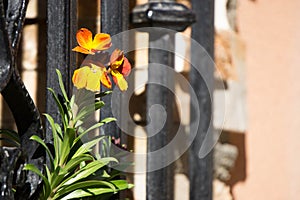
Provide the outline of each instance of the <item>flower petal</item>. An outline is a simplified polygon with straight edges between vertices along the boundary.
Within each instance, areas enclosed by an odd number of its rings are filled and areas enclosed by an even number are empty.
[[[120,72],[121,72],[122,75],[126,77],[127,76],[130,74],[131,70],[131,65],[127,58],[125,57],[124,56],[124,61],[122,65],[118,70]]]
[[[92,38],[92,34],[90,30],[89,32],[89,30],[85,28],[81,28],[80,31],[79,29],[76,35],[76,38],[79,45],[80,46],[88,50],[89,52],[92,48],[93,43]]]
[[[107,88],[111,89],[112,85],[111,81],[107,73],[108,72],[104,72],[101,77],[101,83]]]
[[[128,86],[128,84],[126,80],[120,72],[116,70],[112,70],[111,73],[113,77],[114,82],[117,84],[121,91],[123,91],[127,90]]]
[[[107,71],[104,65],[101,64],[100,66],[94,65],[96,64],[91,64],[93,70],[98,70],[99,72],[99,81],[106,87],[110,89],[112,86],[111,80],[110,79],[107,73]]]
[[[111,42],[111,38],[109,34],[101,33],[97,33],[99,34],[96,34],[93,41],[92,48],[94,50],[99,50],[97,51],[105,50],[111,47],[112,43]]]
[[[73,78],[72,76],[72,81],[75,87],[79,89],[84,88],[86,85],[88,77],[88,75],[90,72],[90,68],[88,66],[84,66],[84,67],[78,69],[74,71]]]
[[[99,69],[101,68],[95,65],[92,65],[92,68],[90,68],[90,73],[88,74],[87,81],[86,89],[92,91],[99,91],[100,89],[100,78],[102,74],[101,70]]]
[[[124,56],[123,51],[122,51],[119,49],[115,49],[112,54],[110,58],[111,67],[113,70],[118,68],[118,67],[122,65],[124,58]]]
[[[86,49],[80,46],[78,46],[74,48],[73,47],[72,51],[81,52],[79,53],[88,54],[95,54],[93,52]]]

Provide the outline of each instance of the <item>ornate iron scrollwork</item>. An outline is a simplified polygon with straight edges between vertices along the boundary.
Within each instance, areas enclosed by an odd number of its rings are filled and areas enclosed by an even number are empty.
[[[0,84],[0,91],[12,112],[16,123],[21,143],[20,149],[16,148],[8,149],[5,147],[1,147],[1,161],[0,165],[1,171],[1,175],[0,179],[1,183],[0,199],[10,199],[14,197],[16,199],[34,199],[39,192],[37,189],[41,181],[39,177],[31,172],[24,172],[21,169],[25,162],[34,164],[41,169],[44,162],[44,155],[37,158],[33,157],[38,145],[29,139],[34,134],[43,138],[44,135],[40,118],[40,115],[21,79],[17,69],[17,53],[24,22],[28,0],[0,0]],[[5,176],[2,169],[8,163],[11,163],[10,168],[7,168]],[[13,184],[16,184],[16,188],[17,190],[13,196],[11,192]],[[13,173],[14,180],[11,178]]]

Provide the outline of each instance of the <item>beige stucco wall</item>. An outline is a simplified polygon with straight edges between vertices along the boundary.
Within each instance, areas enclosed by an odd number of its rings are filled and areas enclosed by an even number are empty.
[[[291,0],[287,1],[281,0],[258,0],[254,1],[248,0],[239,0],[238,19],[239,35],[243,38],[246,44],[247,99],[248,119],[248,129],[246,135],[246,180],[237,184],[233,187],[233,193],[236,200],[297,200],[300,196],[300,84],[300,11],[300,0]]]

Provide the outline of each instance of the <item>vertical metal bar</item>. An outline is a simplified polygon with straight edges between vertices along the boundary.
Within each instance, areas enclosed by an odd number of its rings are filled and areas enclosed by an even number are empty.
[[[161,127],[161,122],[166,120],[160,111],[152,112],[151,120],[148,115],[147,121],[148,127],[147,132],[149,135],[147,141],[147,152],[154,152],[158,150],[162,151],[162,154],[154,158],[151,154],[148,154],[147,161],[147,170],[155,169],[167,160],[168,156],[162,149],[167,145],[170,140],[173,123],[172,109],[173,103],[173,97],[171,93],[171,88],[166,88],[158,85],[150,84],[147,87],[147,113],[153,105],[157,104],[163,107],[167,114],[167,118],[163,128],[155,135],[151,136],[153,134],[153,130],[159,130]],[[136,6],[132,14],[132,22],[137,27],[148,27],[146,26],[160,27],[170,29],[177,31],[184,31],[189,25],[195,21],[195,16],[188,8],[179,3],[177,3],[173,0],[149,0],[149,2],[145,4]],[[173,78],[171,74],[167,73],[166,68],[159,70],[150,63],[158,63],[170,67],[174,67],[174,55],[170,52],[175,52],[175,33],[172,31],[162,31],[163,29],[160,31],[150,31],[149,36],[149,59],[148,78],[149,82],[153,82],[158,83],[171,85]],[[174,199],[174,172],[173,165],[168,165],[170,166],[151,172],[152,171],[147,172],[147,200],[165,200]],[[159,49],[165,49],[167,48],[169,52]]]
[[[129,24],[129,0],[101,0],[101,32],[111,34],[109,35],[113,36],[123,31],[128,30]],[[120,102],[117,104],[111,105],[111,95],[106,95],[102,100],[106,103],[105,109],[100,109],[100,119],[104,119],[104,118],[113,116],[112,111],[112,106],[119,112],[115,114],[119,117],[122,117],[122,98],[124,102],[125,97],[120,93],[115,95],[117,99],[116,98],[116,102]],[[114,121],[100,128],[101,134],[113,136],[116,138],[121,138],[121,143],[127,143],[127,137],[123,136],[121,130]],[[125,199],[126,195],[124,192],[120,192],[120,193],[111,199]],[[116,48],[123,49],[123,45],[127,45],[122,41],[118,41],[118,44],[115,44]],[[107,89],[101,86],[101,92],[107,91]],[[117,119],[121,122],[127,119],[121,119]]]
[[[165,69],[158,71],[157,68],[151,67],[151,63],[158,63],[166,66],[173,67],[174,65],[174,57],[173,53],[158,49],[159,48],[165,48],[168,46],[170,50],[176,48],[174,47],[175,39],[175,35],[171,33],[162,34],[157,37],[158,34],[154,33],[154,37],[150,32],[149,39],[149,59],[148,78],[149,82],[154,82],[159,84],[170,85],[166,83],[172,79]],[[147,152],[153,152],[166,146],[169,140],[171,127],[173,122],[172,113],[172,106],[173,102],[171,93],[168,88],[154,84],[149,84],[147,87],[147,113],[151,107],[156,104],[162,106],[165,110],[167,114],[167,119],[163,128],[155,135],[147,139]],[[173,192],[173,175],[172,165],[160,169],[152,172],[147,172],[147,176],[146,180],[147,200],[167,200],[174,199]],[[147,133],[154,132],[151,130],[157,130],[163,120],[165,122],[164,116],[159,112],[155,112],[151,117],[151,122],[148,115],[147,123],[149,127]],[[158,163],[165,162],[167,157],[167,151],[164,155],[163,153],[158,157],[148,156],[147,161],[147,168],[152,169],[159,165]]]
[[[200,64],[206,61],[200,59],[204,57],[199,56],[191,48],[192,56],[192,63],[199,63],[199,66],[205,68],[200,70],[206,73],[199,75],[196,69],[191,68],[190,77],[191,84],[197,96],[197,100],[191,100],[198,102],[201,113],[201,119],[196,137],[193,142],[190,151],[190,193],[190,200],[212,200],[212,182],[213,176],[212,151],[204,158],[200,160],[198,156],[199,150],[206,134],[212,134],[212,130],[209,126],[212,116],[212,105],[210,93],[213,89],[213,75],[214,67]],[[214,49],[214,1],[208,0],[192,0],[192,8],[196,14],[197,22],[192,27],[192,38],[204,47],[211,57],[213,57]],[[195,113],[191,109],[191,119],[195,119]],[[206,76],[205,80],[209,80],[209,82],[204,83],[204,79],[200,76]]]
[[[54,89],[54,91],[60,91],[56,73],[54,69],[58,69],[61,71],[67,92],[70,95],[72,87],[71,80],[73,69],[75,65],[75,54],[71,50],[76,44],[75,36],[77,28],[77,1],[71,0],[62,1],[60,0],[52,0],[47,2],[47,56],[46,60],[47,72],[47,87],[50,87]],[[51,115],[56,121],[60,122],[60,118],[58,109],[57,109],[54,101],[49,92],[47,92],[46,112]],[[46,121],[46,140],[49,141],[51,140],[51,133],[49,124]]]
[[[101,32],[110,34],[112,36],[128,29],[128,7],[129,3],[128,0],[101,0]],[[115,122],[113,122],[101,127],[101,132],[105,134],[113,136],[117,138],[121,137],[121,131]],[[111,96],[109,95],[102,98],[106,105],[105,109],[101,109],[100,114],[101,120],[107,117],[111,117],[113,116],[111,108]],[[119,113],[117,113],[117,116],[121,116],[122,100],[122,94],[116,95],[118,99],[117,102],[121,102],[119,104],[113,105]],[[119,44],[116,44],[118,49],[123,47],[118,45],[125,45],[120,40]],[[101,91],[106,91],[107,89],[101,86]],[[120,121],[121,119],[117,119]]]

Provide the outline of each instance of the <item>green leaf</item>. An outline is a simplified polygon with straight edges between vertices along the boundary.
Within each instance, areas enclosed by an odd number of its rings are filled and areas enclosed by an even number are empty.
[[[70,150],[74,141],[75,137],[75,129],[73,128],[67,128],[66,132],[64,136],[62,147],[61,154],[60,162],[59,163],[61,167],[66,161],[66,159],[67,159],[70,152]]]
[[[103,101],[100,101],[96,100],[95,103],[95,111],[103,107],[105,104]]]
[[[108,161],[96,160],[92,162],[87,164],[87,165],[76,172],[62,183],[62,186],[71,185],[69,184],[74,184],[76,182],[89,176],[104,166],[105,166],[110,162]]]
[[[58,184],[59,185],[64,179],[66,175],[67,176],[69,172],[68,172],[61,170],[61,168],[59,165],[52,174],[51,188],[56,188]]]
[[[85,143],[78,148],[78,149],[72,157],[71,159],[73,159],[87,152],[90,152],[92,147],[96,145],[98,143],[103,139],[106,137],[104,136],[100,136],[102,137],[97,137],[93,139],[89,142]]]
[[[68,161],[72,160],[72,158],[74,155],[83,144],[82,140],[78,140],[77,142],[73,144],[70,150],[67,161],[70,162]],[[81,154],[84,155],[86,154]]]
[[[58,165],[58,160],[60,157],[61,156],[60,153],[62,149],[62,145],[61,136],[58,135],[56,129],[57,131],[57,126],[54,121],[54,120],[50,115],[46,114],[43,115],[47,118],[47,119],[50,124],[52,131],[53,138],[54,142],[52,143],[54,143],[55,155],[55,159],[53,161],[53,165],[56,166]]]
[[[109,180],[111,176],[110,175],[106,170],[102,169],[100,170],[98,170],[95,176],[94,178],[93,176],[93,179],[102,180]]]
[[[74,111],[75,101],[75,95],[72,95],[71,100],[70,98],[69,108],[68,108],[70,119],[73,119],[74,118],[73,109]]]
[[[61,188],[54,197],[55,198],[61,198],[62,196],[67,194],[73,191],[75,191],[79,189],[100,188],[98,189],[105,188],[110,188],[112,192],[116,193],[116,189],[114,185],[114,184],[111,183],[106,181],[96,180],[88,180],[86,181],[78,182]],[[103,187],[104,186],[106,187]]]
[[[63,135],[60,125],[57,123],[55,123],[55,129],[57,133],[60,138],[61,142],[63,139]]]
[[[14,147],[20,147],[20,144],[13,140],[14,139],[4,138],[0,138],[0,141],[3,141],[9,145],[13,146]]]
[[[32,164],[26,164],[23,169],[24,170],[29,170],[35,173],[42,178],[43,181],[45,185],[44,186],[45,191],[45,195],[47,198],[50,194],[50,190],[51,191],[50,185],[47,178],[43,175],[39,169]]]
[[[116,186],[118,190],[120,190],[131,189],[133,186],[133,184],[127,184],[129,183],[125,180],[111,180],[110,182]]]
[[[82,137],[89,132],[95,129],[100,127],[105,124],[113,121],[117,121],[116,120],[115,118],[106,118],[102,120],[102,121],[95,124],[86,130],[81,133],[74,141],[75,143]]]
[[[132,189],[134,186],[134,184],[132,184],[128,183],[128,189]]]
[[[67,200],[77,198],[87,197],[91,196],[95,196],[108,193],[113,193],[113,190],[109,188],[92,188],[88,189],[79,189],[72,192],[67,195],[60,200]]]
[[[98,152],[102,153],[100,154],[102,155],[98,154],[100,153],[96,154],[97,159],[98,158],[104,157],[108,157],[110,156],[111,142],[111,137],[109,136],[108,135],[106,139],[105,137],[105,141],[104,139],[101,143],[100,149],[101,148]]]
[[[81,162],[86,161],[90,161],[88,160],[92,161],[93,159],[94,158],[90,155],[86,154],[83,155],[79,157],[75,157],[77,158],[72,159],[67,163],[63,169],[64,170],[69,172],[69,171],[73,170],[73,169],[78,167]]]
[[[108,117],[106,118],[102,120],[101,119],[101,123],[109,123],[113,121],[116,121],[116,118]]]
[[[81,109],[77,115],[74,120],[74,124],[75,123],[79,120],[82,120],[93,113],[97,110],[104,106],[106,104],[102,101],[98,101],[94,103],[96,104],[94,105],[89,105],[85,106]]]
[[[48,147],[45,143],[40,137],[36,135],[32,135],[30,138],[30,139],[35,141],[42,145],[45,149],[50,159],[50,163],[52,168],[54,168],[54,164],[53,157]]]
[[[67,118],[65,117],[66,115],[62,105],[53,89],[51,88],[47,88],[51,93],[55,101],[61,116],[61,118],[65,128],[67,127],[67,124],[65,119]]]
[[[106,162],[110,163],[108,162],[114,162],[118,163],[118,160],[116,158],[112,157],[106,157],[99,159],[99,161]]]
[[[78,120],[75,125],[74,127],[79,129],[78,130],[80,129],[83,130],[81,126],[84,122],[82,120]]]
[[[70,100],[70,105],[69,103],[71,109],[72,106],[73,108],[73,106],[75,102],[75,95],[72,95],[71,99]]]
[[[62,78],[62,74],[61,73],[57,68],[56,71],[58,78],[61,91],[66,102],[69,102],[69,100],[66,92],[65,89]]]
[[[46,164],[45,166],[44,164],[45,167],[46,175],[49,182],[50,183],[51,183],[51,179],[52,179],[50,170],[49,169]]]
[[[19,134],[15,131],[7,129],[0,129],[0,135],[3,135],[5,138],[0,137],[0,140],[11,142],[13,144],[15,145],[13,146],[20,146],[20,139]]]
[[[112,93],[112,91],[104,91],[106,92],[102,92],[95,95],[95,98],[99,98],[103,97]]]

